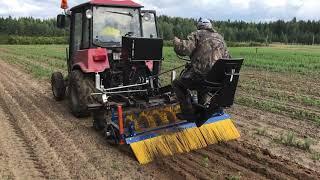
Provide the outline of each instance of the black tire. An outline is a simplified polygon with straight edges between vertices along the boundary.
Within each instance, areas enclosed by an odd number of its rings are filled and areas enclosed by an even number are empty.
[[[66,93],[66,87],[65,82],[63,76],[61,72],[54,72],[51,77],[51,81],[52,91],[54,97],[56,101],[60,101],[64,100]]]
[[[81,118],[90,116],[90,113],[87,106],[90,104],[94,104],[95,100],[91,94],[95,92],[94,82],[93,78],[90,78],[89,75],[84,74],[81,70],[75,70],[71,72],[69,80],[69,106],[73,115],[78,118]]]

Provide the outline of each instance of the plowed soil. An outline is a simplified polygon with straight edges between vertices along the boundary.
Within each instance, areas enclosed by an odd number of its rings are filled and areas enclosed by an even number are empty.
[[[227,179],[320,179],[320,168],[319,163],[307,158],[304,151],[272,142],[273,137],[277,137],[281,131],[289,129],[299,134],[306,134],[319,142],[320,136],[320,128],[312,122],[298,121],[293,121],[287,117],[271,114],[241,106],[237,106],[231,111],[243,136],[239,141],[213,145],[205,149],[198,150],[194,152],[161,159],[145,166],[140,166],[131,153],[124,152],[106,143],[103,137],[92,129],[91,119],[76,119],[71,115],[66,107],[66,102],[57,102],[53,100],[49,83],[44,81],[35,80],[25,72],[0,60],[0,175],[0,179]],[[270,130],[266,136],[259,136],[255,134],[257,127],[266,127]]]

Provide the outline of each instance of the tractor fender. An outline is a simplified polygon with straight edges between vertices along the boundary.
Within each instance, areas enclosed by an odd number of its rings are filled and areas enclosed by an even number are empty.
[[[108,56],[107,49],[103,48],[93,48],[95,49],[90,49],[78,50],[75,54],[73,61],[72,69],[79,69],[79,68],[85,73],[96,73],[105,71],[106,69],[110,69],[110,66]]]

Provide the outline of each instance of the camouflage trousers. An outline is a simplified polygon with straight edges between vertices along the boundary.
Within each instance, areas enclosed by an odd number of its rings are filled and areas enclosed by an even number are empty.
[[[183,114],[194,114],[195,112],[192,105],[192,98],[189,90],[193,90],[197,91],[198,99],[198,104],[204,104],[207,99],[207,93],[202,87],[201,83],[204,79],[204,76],[200,75],[201,74],[196,73],[190,69],[186,69],[181,75],[178,79],[174,80],[172,84],[173,89],[180,104],[181,110]]]

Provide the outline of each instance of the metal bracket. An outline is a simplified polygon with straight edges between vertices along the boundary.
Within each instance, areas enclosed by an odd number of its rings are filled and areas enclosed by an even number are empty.
[[[102,98],[103,103],[107,103],[109,98],[111,98],[105,94],[104,95],[103,93]]]
[[[230,82],[232,82],[234,78],[234,76],[240,76],[240,73],[236,73],[236,69],[232,69],[231,72],[232,73],[225,73],[225,75],[230,76],[232,76],[230,78]]]

